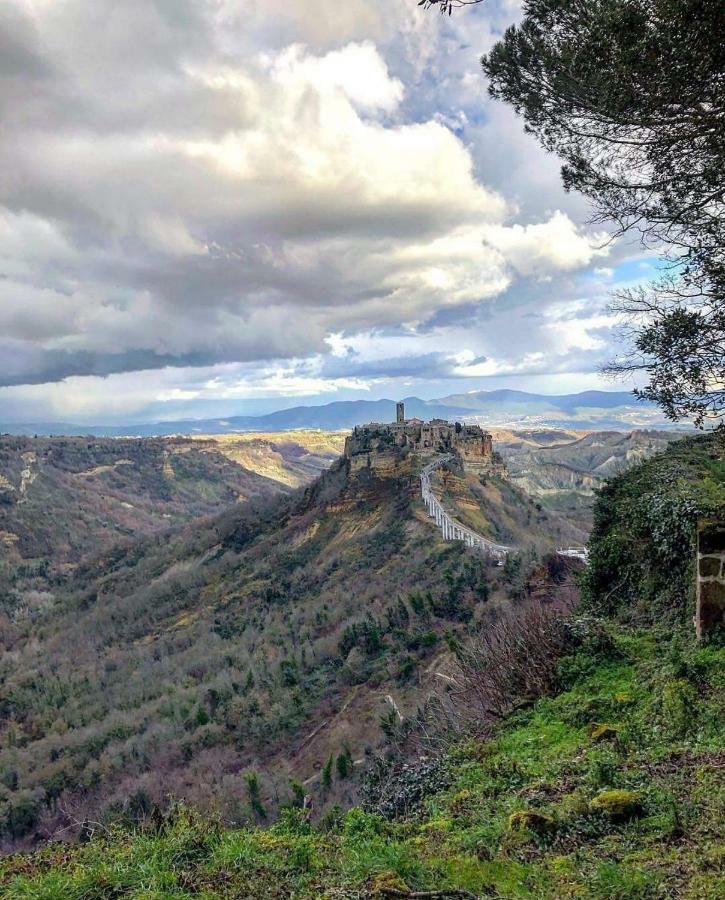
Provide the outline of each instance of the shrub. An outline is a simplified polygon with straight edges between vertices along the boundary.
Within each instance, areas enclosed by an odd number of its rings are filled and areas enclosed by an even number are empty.
[[[425,798],[447,787],[450,782],[447,758],[443,756],[437,757],[421,757],[414,761],[404,762],[383,757],[377,757],[368,768],[361,790],[364,808],[387,819],[406,817],[420,812]]]
[[[338,756],[336,760],[336,770],[338,779],[343,780],[350,776],[352,769],[352,757],[349,749],[345,748]]]
[[[558,685],[558,660],[577,643],[560,610],[536,604],[499,618],[493,625],[483,625],[474,637],[457,649],[457,670],[454,677],[455,686],[450,693],[454,716],[475,727],[485,726],[502,717],[518,705],[535,699],[552,691]]]
[[[255,772],[251,771],[245,774],[247,794],[250,806],[254,813],[261,818],[266,818],[266,811],[261,800],[261,791],[259,777]]]
[[[331,787],[332,778],[333,756],[330,755],[323,768],[321,777],[323,789],[327,790]]]

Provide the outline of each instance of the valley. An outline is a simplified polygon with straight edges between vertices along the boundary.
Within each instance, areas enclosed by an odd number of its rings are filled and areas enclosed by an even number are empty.
[[[291,492],[310,483],[342,454],[346,432],[302,431],[228,434],[162,438],[0,437],[0,582],[7,597],[16,596],[18,609],[46,602],[56,580],[64,577],[83,561],[116,544],[184,525],[197,517],[215,514],[234,504]],[[559,514],[572,526],[556,537],[582,543],[591,524],[591,507],[594,491],[609,476],[662,449],[678,436],[673,432],[587,432],[551,429],[520,431],[493,429],[496,446],[506,466],[509,483],[517,485],[543,507]],[[466,503],[476,505],[481,485],[470,484]]]
[[[541,506],[562,515],[579,530],[578,541],[585,541],[591,526],[591,512],[595,493],[607,480],[645,459],[666,449],[671,442],[681,439],[681,435],[672,431],[635,430],[630,432],[614,431],[586,431],[563,429],[537,429],[516,431],[493,429],[497,447],[505,461],[511,482],[536,499]]]
[[[360,764],[379,746],[392,719],[411,717],[460,637],[511,602],[523,602],[532,590],[556,595],[565,587],[552,581],[535,553],[504,568],[460,542],[446,542],[430,521],[419,495],[420,460],[402,452],[384,470],[356,469],[343,457],[301,492],[252,497],[220,514],[102,550],[78,564],[57,586],[55,596],[22,615],[4,616],[0,633],[5,651],[0,666],[1,747],[0,771],[6,790],[2,827],[6,842],[22,842],[68,828],[73,816],[135,815],[146,808],[164,807],[169,793],[234,820],[248,808],[244,773],[259,772],[260,800],[271,815],[293,780],[301,782],[323,805],[352,802],[356,788],[346,780],[320,795],[322,772],[328,760],[349,752],[352,764]],[[484,501],[501,534],[544,536],[567,527],[556,515],[532,511],[535,503],[498,475],[491,476],[496,487]]]
[[[555,546],[585,543],[597,470],[624,467],[664,446],[671,435],[557,432],[496,433],[494,442],[479,428],[436,424],[428,431],[414,419],[353,434],[302,432],[157,439],[3,438],[4,592],[0,617],[0,710],[1,835],[7,847],[26,845],[68,830],[84,818],[134,818],[165,807],[170,795],[233,821],[249,816],[248,778],[254,778],[256,819],[274,815],[294,784],[302,784],[319,811],[357,798],[357,779],[344,777],[330,785],[325,768],[341,757],[362,771],[396,723],[408,721],[453,663],[457,644],[475,629],[534,597],[547,602],[572,602],[572,574],[581,564],[553,556]],[[431,473],[431,489],[451,516],[487,539],[514,548],[503,564],[458,540],[446,540],[430,518],[420,493],[420,475],[437,442],[453,442],[454,457]],[[573,482],[558,472],[578,473]]]
[[[698,515],[717,516],[725,506],[725,449],[719,434],[679,442],[611,479],[597,497],[589,567],[535,551],[510,554],[501,568],[458,541],[444,541],[419,499],[421,459],[402,448],[376,467],[340,460],[302,493],[247,505],[112,553],[76,573],[62,604],[14,633],[6,631],[0,674],[0,803],[3,849],[43,848],[0,859],[0,885],[8,897],[83,900],[111,896],[322,898],[459,897],[713,900],[721,895],[722,647],[718,639],[695,644],[691,622],[693,530]],[[464,501],[471,474],[453,464],[437,488],[485,527],[543,537],[560,522],[497,471],[478,473],[478,510]]]
[[[0,15],[0,900],[723,900],[725,887],[725,56],[724,0],[320,0],[103,2],[2,0]]]
[[[18,597],[17,607],[46,602],[37,598],[86,559],[118,543],[165,531],[239,503],[282,495],[310,482],[339,456],[343,436],[308,431],[288,434],[181,438],[114,439],[85,437],[61,438],[0,437],[0,590]]]

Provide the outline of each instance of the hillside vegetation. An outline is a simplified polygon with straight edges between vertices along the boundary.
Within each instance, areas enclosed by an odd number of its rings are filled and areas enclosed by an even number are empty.
[[[229,829],[181,808],[139,830],[110,829],[79,848],[52,847],[33,856],[7,859],[0,867],[5,897],[80,900],[109,897],[332,898],[414,897],[587,898],[594,900],[715,900],[724,894],[722,827],[723,780],[722,701],[723,651],[676,645],[669,634],[609,629],[582,643],[559,661],[560,692],[512,715],[491,739],[468,739],[453,745],[443,757],[436,779],[408,778],[403,787],[422,800],[422,812],[399,820],[357,807],[311,825],[303,811],[293,805],[272,828]]]
[[[669,446],[667,450],[612,480],[599,492],[594,512],[590,564],[583,585],[588,604],[595,612],[642,624],[656,623],[664,619],[690,623],[693,611],[695,524],[699,518],[725,518],[725,431],[719,430],[711,434],[684,439]]]
[[[474,613],[466,628],[448,632],[453,650],[435,669],[449,673],[431,701],[433,713],[386,723],[387,741],[362,769],[362,804],[345,812],[330,806],[322,817],[314,813],[350,776],[349,757],[322,769],[319,789],[290,785],[280,819],[272,827],[228,827],[187,807],[174,807],[165,816],[151,812],[137,827],[85,823],[90,842],[73,848],[52,846],[33,855],[10,857],[0,866],[4,897],[84,900],[106,897],[347,898],[589,898],[593,900],[716,900],[725,890],[723,863],[725,652],[717,635],[709,645],[696,647],[688,617],[692,610],[691,560],[694,516],[703,509],[718,512],[725,480],[721,438],[708,436],[682,442],[611,481],[598,500],[583,607],[561,619],[551,611],[537,620],[534,606],[513,606],[514,617],[481,618],[482,583],[450,581],[450,608]],[[677,506],[688,522],[678,533],[683,546],[669,559],[668,576],[653,587],[651,566],[662,559],[662,533],[651,527],[655,509],[666,502]],[[606,571],[616,575],[620,558],[632,590],[647,588],[656,611],[642,628],[634,623],[627,594],[605,605],[598,590]],[[339,508],[351,499],[332,472],[320,484],[328,508]],[[246,778],[247,817],[259,812],[259,784]],[[370,482],[369,510],[382,501],[381,484]],[[363,657],[372,635],[369,627],[356,632]],[[624,551],[626,534],[636,539],[636,550]],[[412,631],[414,596],[405,599]],[[612,535],[618,536],[618,558],[610,555]],[[382,642],[391,646],[392,632],[386,631]]]
[[[51,604],[16,621],[5,619],[1,635],[5,650],[0,666],[0,830],[8,842],[50,834],[85,816],[142,815],[174,795],[239,820],[249,810],[245,771],[261,769],[260,807],[275,808],[288,792],[290,778],[319,783],[330,754],[358,761],[378,744],[391,717],[414,710],[425,688],[436,678],[431,668],[486,610],[527,594],[527,577],[533,563],[499,569],[459,542],[446,544],[425,514],[410,457],[390,477],[378,478],[368,471],[351,478],[342,460],[303,494],[263,504],[250,501],[216,518],[112,550],[80,567]],[[530,502],[521,497],[506,515],[525,523]]]
[[[294,435],[205,438],[128,439],[72,438],[24,438],[0,436],[0,607],[13,616],[46,603],[64,575],[89,556],[140,536],[161,532],[199,517],[214,514],[240,501],[272,497],[311,481],[339,455],[341,441],[338,436],[302,433]]]

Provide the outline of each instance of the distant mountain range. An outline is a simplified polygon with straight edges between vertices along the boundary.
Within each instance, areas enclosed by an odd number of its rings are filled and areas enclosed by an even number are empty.
[[[655,405],[637,401],[630,392],[589,391],[562,395],[544,395],[512,390],[497,390],[456,394],[433,400],[405,397],[406,416],[425,419],[440,418],[494,426],[525,427],[573,427],[581,429],[603,429],[630,430],[638,428],[673,428]],[[226,418],[194,419],[127,425],[84,425],[65,423],[0,424],[0,432],[22,435],[159,436],[175,434],[219,434],[243,431],[275,432],[296,429],[345,430],[367,422],[391,422],[395,416],[395,400],[369,400],[339,401],[317,406],[299,406],[259,416],[235,416]]]

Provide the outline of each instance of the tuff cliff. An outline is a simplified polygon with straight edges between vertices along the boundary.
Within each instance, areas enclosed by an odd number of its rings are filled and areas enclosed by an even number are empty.
[[[366,467],[378,470],[390,470],[398,467],[403,459],[412,453],[426,457],[439,453],[455,453],[468,470],[479,473],[488,472],[502,474],[504,470],[501,458],[494,452],[492,436],[477,425],[469,425],[437,419],[426,422],[416,418],[405,419],[403,405],[399,403],[396,423],[372,423],[355,427],[345,443],[345,456],[349,460],[352,472]]]

